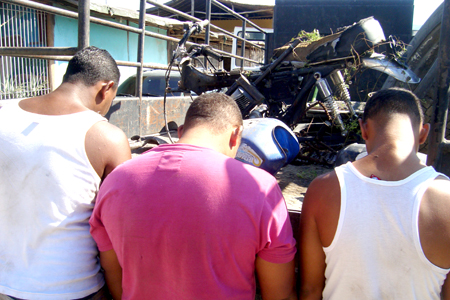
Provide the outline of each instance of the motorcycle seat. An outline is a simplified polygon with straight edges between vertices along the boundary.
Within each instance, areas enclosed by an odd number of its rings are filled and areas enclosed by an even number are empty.
[[[371,16],[370,18],[363,19],[339,32],[323,37],[317,41],[307,42],[302,42],[286,57],[285,61],[299,61],[307,63],[313,63],[357,55],[361,55],[383,41],[385,41],[384,33],[379,22]],[[275,49],[273,57],[276,58],[286,50],[288,45]]]

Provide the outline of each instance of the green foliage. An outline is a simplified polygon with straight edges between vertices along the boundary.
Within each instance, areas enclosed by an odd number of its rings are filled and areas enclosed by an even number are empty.
[[[321,37],[319,31],[320,30],[315,29],[311,32],[307,32],[303,30],[298,33],[297,37],[306,42],[311,42],[319,40]]]
[[[349,122],[347,122],[345,127],[348,132],[354,132],[360,135],[361,133],[358,120],[356,119],[354,119]]]
[[[41,77],[35,76],[31,76],[29,80],[25,82],[20,83],[19,81],[7,79],[1,84],[0,95],[0,99],[5,99],[24,98],[33,96],[42,95],[48,93],[48,85],[46,80]]]

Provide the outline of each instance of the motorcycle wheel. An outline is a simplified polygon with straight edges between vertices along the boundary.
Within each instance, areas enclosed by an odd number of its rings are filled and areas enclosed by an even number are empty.
[[[427,20],[411,41],[404,55],[407,65],[422,79],[420,83],[415,85],[411,85],[398,81],[392,77],[388,77],[383,85],[382,89],[393,87],[402,87],[410,90],[416,94],[421,99],[424,116],[424,123],[430,122],[432,115],[432,110],[433,100],[437,98],[438,92],[438,72],[439,70],[437,60],[439,48],[440,32],[444,3],[442,3]],[[426,153],[428,148],[428,140],[420,148],[421,152]],[[447,122],[446,139],[450,138],[450,121]]]

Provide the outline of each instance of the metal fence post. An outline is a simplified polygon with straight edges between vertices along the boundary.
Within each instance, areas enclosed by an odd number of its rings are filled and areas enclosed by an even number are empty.
[[[209,45],[210,41],[210,34],[211,10],[211,0],[206,0],[206,4],[205,8],[206,14],[206,19],[209,21],[207,27],[206,25],[205,40],[205,44],[208,45]],[[204,59],[204,63],[206,70],[208,67],[208,61],[206,57],[206,55]]]
[[[141,118],[142,110],[142,97],[143,75],[144,54],[145,34],[145,17],[146,13],[145,9],[146,1],[144,0],[140,0],[139,23],[139,27],[141,31],[138,42],[138,47],[137,60],[140,65],[137,69],[136,94],[138,95],[139,99],[139,134],[141,134],[142,128],[141,124],[142,116]]]
[[[247,24],[246,20],[243,20],[242,27],[242,38],[244,38],[243,42],[242,40],[241,56],[244,57],[245,55],[245,49],[246,45],[245,44],[246,28],[246,24]],[[240,66],[241,70],[242,71],[244,67],[244,60],[241,60]]]
[[[89,46],[90,22],[90,0],[80,0],[78,3],[78,50],[84,49],[85,48]]]

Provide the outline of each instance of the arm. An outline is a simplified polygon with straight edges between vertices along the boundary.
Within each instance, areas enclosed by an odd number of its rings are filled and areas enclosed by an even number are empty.
[[[295,290],[295,266],[294,259],[290,262],[282,264],[270,263],[258,257],[256,259],[256,271],[261,290],[262,299],[267,300],[291,300],[298,299]]]
[[[85,144],[86,152],[90,162],[102,180],[116,167],[125,161],[131,158],[131,152],[127,138],[122,130],[107,122],[102,121],[95,124],[90,128],[86,135]]]
[[[444,300],[450,300],[450,273],[448,273],[446,278],[442,287],[441,294],[441,299]]]
[[[325,254],[322,248],[331,244],[336,230],[339,216],[340,198],[340,190],[338,181],[334,171],[315,179],[309,186],[303,202],[301,217],[300,221],[298,242],[299,252],[299,276],[300,282],[299,299],[322,299],[322,294],[325,284]]]
[[[114,250],[110,250],[108,251],[100,252],[100,261],[101,265],[105,272],[105,277],[106,283],[111,294],[114,299],[121,299],[122,295],[122,269],[118,261],[116,254]]]

